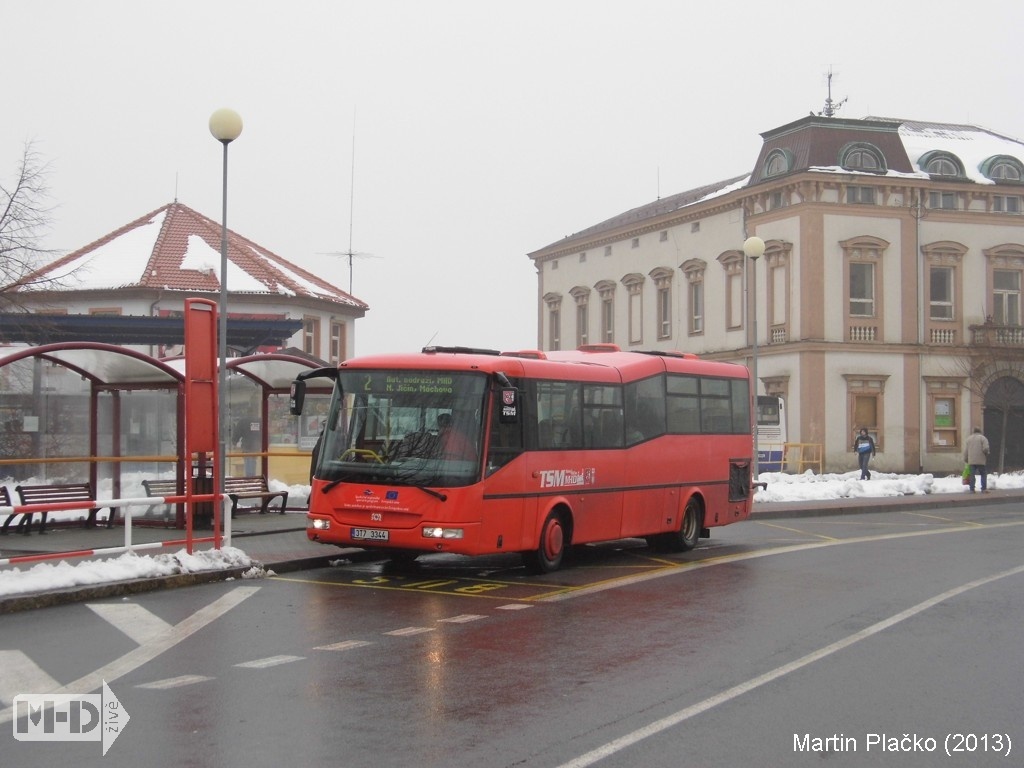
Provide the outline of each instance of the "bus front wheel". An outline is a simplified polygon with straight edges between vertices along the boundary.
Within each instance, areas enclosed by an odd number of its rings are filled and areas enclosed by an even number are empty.
[[[563,516],[557,512],[551,512],[546,519],[542,528],[538,548],[533,551],[524,553],[524,560],[527,567],[532,573],[550,573],[559,569],[563,561],[567,544],[568,534]]]

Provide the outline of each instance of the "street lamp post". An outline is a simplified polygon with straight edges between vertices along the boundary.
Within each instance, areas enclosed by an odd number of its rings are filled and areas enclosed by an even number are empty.
[[[219,323],[218,328],[218,396],[220,463],[220,486],[217,490],[223,495],[225,488],[224,483],[227,461],[227,446],[229,430],[227,402],[227,270],[228,266],[227,211],[228,145],[238,137],[242,130],[242,121],[238,113],[230,109],[223,108],[215,111],[210,117],[209,128],[212,135],[223,144],[222,218],[220,273],[220,290],[218,308]],[[230,547],[230,516],[223,516],[225,543]]]
[[[753,384],[754,427],[753,438],[753,454],[752,477],[754,482],[758,482],[759,472],[759,448],[757,442],[757,408],[758,386],[758,356],[757,293],[757,261],[763,254],[765,250],[765,243],[760,237],[752,236],[746,239],[743,244],[743,251],[746,257],[750,259],[752,263],[750,274],[751,300],[751,312],[752,346],[751,369]]]

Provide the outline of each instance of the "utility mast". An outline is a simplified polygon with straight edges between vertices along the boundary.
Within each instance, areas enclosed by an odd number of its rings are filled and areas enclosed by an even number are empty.
[[[348,260],[349,280],[348,294],[353,296],[353,261],[355,257],[372,257],[372,254],[353,251],[353,222],[354,200],[354,174],[355,152],[355,115],[353,121],[352,145],[351,152],[349,229],[348,250],[340,252],[339,251],[324,253],[322,255],[339,256],[346,256]]]
[[[832,96],[832,91],[831,86],[833,75],[832,69],[830,67],[827,74],[827,97],[823,111],[818,114],[830,118],[835,116],[837,112],[849,98],[845,97],[841,100],[837,102],[833,101]]]

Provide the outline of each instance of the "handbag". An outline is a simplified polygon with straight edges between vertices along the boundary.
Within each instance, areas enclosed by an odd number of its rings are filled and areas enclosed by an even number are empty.
[[[974,478],[969,464],[965,464],[962,475],[962,484],[966,486],[970,485]]]

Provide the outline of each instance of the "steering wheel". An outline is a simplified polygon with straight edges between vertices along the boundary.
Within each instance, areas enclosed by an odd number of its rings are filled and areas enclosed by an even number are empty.
[[[371,458],[382,464],[385,462],[379,454],[372,450],[368,449],[359,449],[351,448],[344,451],[339,457],[339,461],[344,461],[349,455],[360,457]]]

